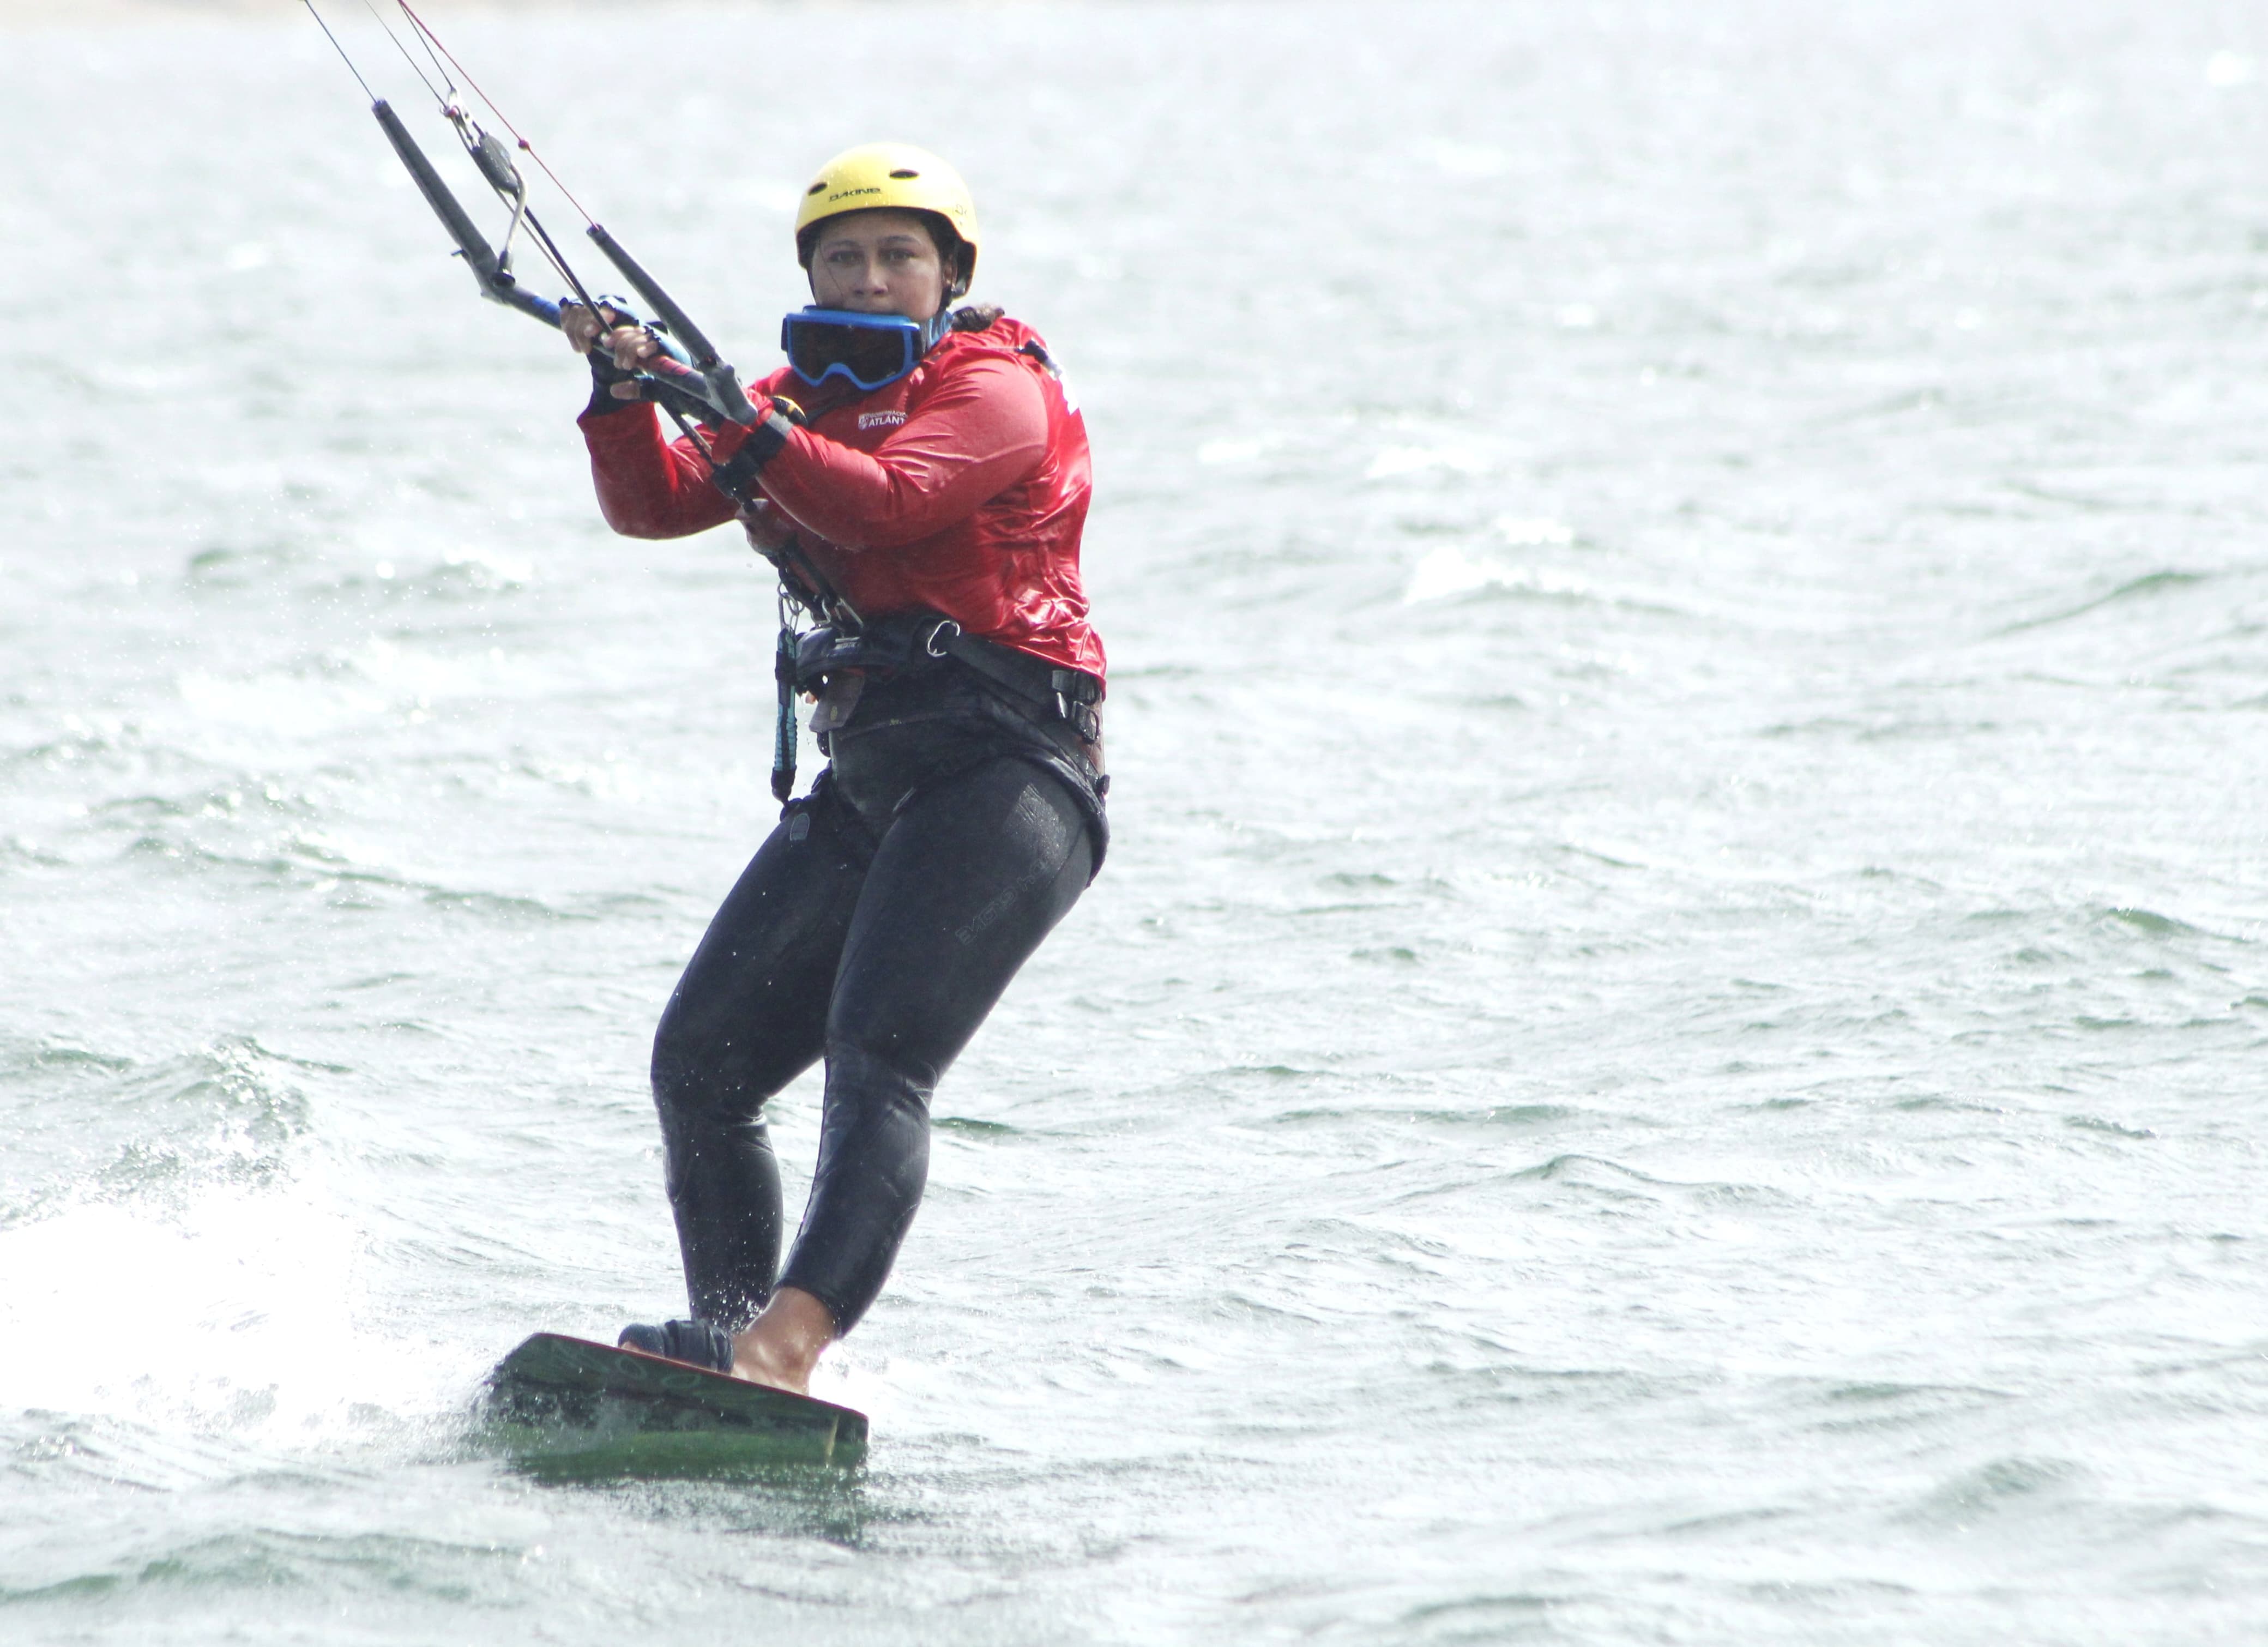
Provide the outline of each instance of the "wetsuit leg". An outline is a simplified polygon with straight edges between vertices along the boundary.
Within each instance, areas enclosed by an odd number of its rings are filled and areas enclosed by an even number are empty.
[[[712,920],[661,1018],[654,1040],[652,1080],[665,1144],[667,1192],[676,1223],[692,1313],[732,1331],[746,1326],[771,1294],[781,1245],[781,1188],[762,1113],[763,1103],[821,1056],[830,994],[873,843],[864,827],[824,790],[792,807],[755,857]]]
[[[926,1179],[930,1097],[939,1077],[965,1046],[1013,976],[1079,896],[1089,879],[1093,849],[1086,813],[1060,779],[1032,761],[1000,756],[916,792],[890,824],[868,871],[841,955],[826,1026],[827,1087],[820,1151],[809,1202],[782,1282],[811,1292],[828,1306],[839,1331],[848,1331],[877,1297],[913,1217]]]

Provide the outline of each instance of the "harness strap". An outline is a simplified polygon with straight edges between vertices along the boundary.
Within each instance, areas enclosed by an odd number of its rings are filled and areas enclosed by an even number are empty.
[[[896,614],[867,621],[852,632],[827,625],[804,633],[798,642],[794,673],[797,689],[817,693],[837,673],[853,673],[882,678],[917,672],[949,659],[972,671],[1041,721],[1061,721],[1089,744],[1101,742],[1101,722],[1094,707],[1102,696],[1101,681],[1086,672],[1057,666],[1023,652],[966,633],[958,621],[934,614]]]
[[[1069,724],[1089,743],[1100,740],[1100,720],[1093,706],[1101,696],[1101,681],[1085,672],[1055,666],[1025,653],[967,634],[955,620],[941,618],[924,621],[915,633],[924,650],[931,657],[950,657],[1003,687]]]

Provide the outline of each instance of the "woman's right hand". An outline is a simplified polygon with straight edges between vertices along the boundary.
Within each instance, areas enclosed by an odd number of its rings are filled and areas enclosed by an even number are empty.
[[[618,370],[635,373],[662,352],[659,344],[644,327],[625,322],[618,312],[601,304],[597,311],[577,302],[562,305],[560,327],[576,354],[586,357],[603,342]]]

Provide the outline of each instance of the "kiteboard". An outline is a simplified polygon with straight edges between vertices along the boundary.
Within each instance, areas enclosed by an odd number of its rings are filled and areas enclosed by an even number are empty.
[[[538,1333],[504,1357],[486,1379],[480,1406],[491,1430],[519,1462],[540,1471],[578,1474],[706,1474],[748,1465],[783,1464],[855,1465],[864,1455],[869,1429],[866,1417],[855,1410],[650,1354],[556,1334]]]

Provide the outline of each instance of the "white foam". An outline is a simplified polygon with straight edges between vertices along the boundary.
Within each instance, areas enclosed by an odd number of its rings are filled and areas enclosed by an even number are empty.
[[[1468,474],[1485,473],[1494,466],[1486,455],[1472,448],[1461,446],[1424,446],[1403,445],[1381,447],[1366,470],[1366,478],[1376,480],[1433,471],[1445,471]]]
[[[427,1411],[448,1398],[432,1357],[359,1331],[354,1311],[361,1236],[313,1185],[298,1182],[269,1189],[214,1188],[176,1213],[149,1204],[86,1202],[0,1234],[0,1382],[13,1405],[78,1415],[108,1416],[279,1442],[337,1438],[352,1427],[354,1406]]]
[[[1513,565],[1451,545],[1430,552],[1418,562],[1403,597],[1405,605],[1447,599],[1495,586],[1547,595],[1582,595],[1592,592],[1584,581],[1543,569]]]
[[[2205,65],[2205,77],[2207,85],[2219,88],[2231,88],[2253,84],[2257,77],[2257,64],[2252,57],[2225,48],[2213,54]]]

